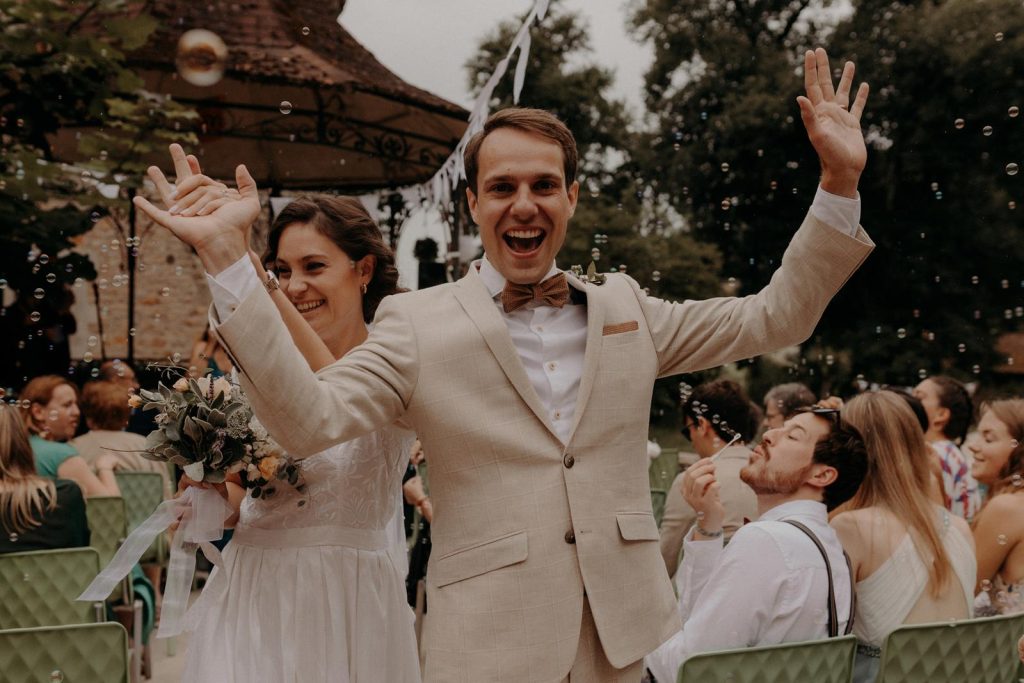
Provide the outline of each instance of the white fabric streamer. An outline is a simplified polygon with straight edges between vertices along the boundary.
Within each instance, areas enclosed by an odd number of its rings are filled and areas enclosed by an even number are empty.
[[[157,637],[170,637],[181,633],[195,567],[195,549],[200,548],[208,559],[216,565],[221,563],[220,553],[211,542],[220,539],[223,534],[223,524],[234,511],[220,494],[213,490],[190,487],[178,498],[164,502],[126,538],[108,565],[103,569],[77,599],[81,601],[104,601],[124,577],[128,575],[157,536],[177,520],[182,520],[172,540],[166,585]]]
[[[524,84],[526,68],[529,57],[529,51],[531,44],[531,38],[529,33],[527,32],[523,41],[520,47],[519,56],[516,69],[514,76],[514,81],[513,94],[514,102],[518,103],[522,88]]]
[[[431,179],[417,187],[426,198],[428,203],[435,206],[448,201],[461,180],[465,178],[463,155],[466,145],[472,136],[483,128],[484,123],[490,112],[490,100],[497,85],[506,72],[512,57],[516,51],[520,51],[519,58],[515,71],[513,87],[513,101],[517,104],[524,84],[531,40],[529,29],[536,22],[542,21],[547,12],[551,0],[535,0],[534,5],[514,38],[505,57],[500,61],[475,100],[469,116],[469,125],[452,153]]]

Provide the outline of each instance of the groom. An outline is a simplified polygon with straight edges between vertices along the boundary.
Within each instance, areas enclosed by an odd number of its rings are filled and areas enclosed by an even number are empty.
[[[577,201],[576,148],[570,131],[553,116],[540,110],[510,109],[494,114],[466,148],[469,205],[483,240],[486,255],[457,283],[388,298],[381,304],[369,340],[315,375],[298,352],[246,255],[246,230],[260,210],[255,185],[243,166],[237,171],[241,201],[222,201],[211,214],[199,217],[164,212],[137,198],[140,208],[195,248],[214,280],[217,332],[233,358],[255,410],[272,435],[290,452],[307,455],[397,421],[413,429],[431,456],[433,553],[429,567],[425,681],[474,681],[639,681],[642,657],[680,629],[673,592],[662,562],[649,494],[646,442],[651,389],[657,377],[709,368],[801,342],[809,336],[828,302],[874,247],[858,224],[857,183],[867,157],[859,122],[868,94],[864,84],[851,102],[852,63],[834,92],[826,54],[820,50],[805,57],[806,96],[798,99],[805,126],[822,163],[821,188],[769,285],[757,295],[673,304],[646,296],[632,279],[612,274],[601,287],[567,276],[554,265]],[[181,148],[174,151],[178,176],[189,174]]]

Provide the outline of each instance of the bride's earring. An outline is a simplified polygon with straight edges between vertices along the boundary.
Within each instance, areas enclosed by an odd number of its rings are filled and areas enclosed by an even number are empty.
[[[362,283],[360,287],[361,291],[364,296],[367,294],[368,287],[367,283]]]

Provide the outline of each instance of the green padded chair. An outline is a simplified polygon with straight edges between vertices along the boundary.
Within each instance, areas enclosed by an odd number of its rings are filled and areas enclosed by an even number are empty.
[[[156,472],[117,472],[115,476],[124,502],[127,522],[127,529],[129,533],[149,517],[163,501],[163,478]],[[167,546],[165,534],[160,533],[141,559],[142,564],[151,563],[166,564]]]
[[[106,616],[102,603],[77,602],[76,599],[100,571],[100,557],[93,547],[34,551],[0,555],[0,629],[24,628],[102,622]]]
[[[88,497],[86,508],[88,522],[90,530],[90,545],[98,550],[102,567],[107,565],[127,535],[127,520],[125,502],[123,498],[119,496]]]
[[[708,653],[696,655],[685,661],[678,675],[677,683],[849,683],[852,679],[853,665],[857,641],[854,635],[829,639]]]
[[[904,626],[892,632],[888,637],[883,648],[878,683],[999,683],[1016,682],[1020,662],[1017,653],[1017,642],[1024,630],[1024,613],[940,623]]]
[[[651,497],[653,514],[659,529],[663,518],[667,493],[665,490],[651,489],[650,493]]]
[[[66,683],[129,683],[128,652],[128,636],[124,628],[116,622],[104,623],[5,630],[0,631],[0,672],[5,683],[39,683],[45,681],[62,681]]]

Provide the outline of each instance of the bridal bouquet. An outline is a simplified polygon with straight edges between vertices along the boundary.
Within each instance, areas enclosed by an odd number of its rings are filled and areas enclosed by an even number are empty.
[[[128,401],[132,407],[159,410],[156,420],[158,428],[149,434],[143,455],[149,459],[179,465],[193,481],[220,484],[234,475],[255,499],[274,494],[276,482],[283,480],[301,492],[304,488],[298,465],[289,458],[255,418],[251,406],[242,392],[225,379],[206,376],[197,379],[181,377],[170,388],[160,383],[156,392],[142,390]],[[127,537],[109,563],[77,599],[93,601],[104,600],[139,560],[157,537],[177,522],[178,526],[172,541],[158,637],[175,636],[185,628],[188,600],[198,549],[215,565],[221,565],[220,551],[212,544],[223,537],[224,525],[234,511],[221,494],[208,488],[189,487],[177,497],[163,503]]]
[[[285,481],[301,492],[304,487],[298,467],[269,436],[265,429],[257,420],[245,395],[223,377],[214,379],[207,376],[196,379],[182,377],[170,388],[160,383],[156,392],[144,390],[129,400],[130,406],[159,410],[156,420],[158,428],[149,434],[143,454],[148,459],[172,463],[181,467],[189,478],[198,482],[221,483],[230,475],[236,474],[254,498],[267,497],[274,493],[273,481]]]

